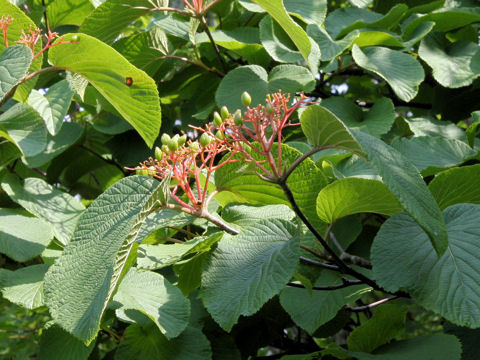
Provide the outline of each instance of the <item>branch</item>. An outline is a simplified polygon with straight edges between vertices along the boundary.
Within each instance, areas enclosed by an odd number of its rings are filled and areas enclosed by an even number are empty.
[[[301,255],[300,260],[308,264],[324,268],[330,270],[339,271],[339,267],[335,265],[328,264],[319,262],[315,260],[313,260],[302,256]]]
[[[203,15],[199,17],[200,21],[205,30],[206,33],[209,39],[220,62],[222,66],[224,71],[227,71],[227,67],[224,60],[221,55],[218,46],[215,42],[212,36],[205,19]]]
[[[215,68],[210,68],[201,62],[197,62],[184,57],[172,55],[165,55],[154,59],[156,60],[160,60],[169,58],[179,60],[199,67],[207,71],[215,74],[219,76],[220,77],[224,77],[225,75],[224,73],[220,71]]]
[[[400,297],[401,296],[391,296],[393,297],[383,299],[367,305],[363,306],[355,307],[351,307],[347,306],[346,308],[348,311],[355,312],[362,312],[367,311],[377,306],[396,299]]]
[[[343,278],[342,277],[342,282],[343,283],[334,285],[326,286],[313,286],[312,289],[315,290],[326,291],[330,291],[344,288],[352,286],[357,285],[363,284],[363,281],[359,280],[351,280]],[[290,282],[286,285],[293,287],[301,288],[305,288],[305,286],[301,284]]]

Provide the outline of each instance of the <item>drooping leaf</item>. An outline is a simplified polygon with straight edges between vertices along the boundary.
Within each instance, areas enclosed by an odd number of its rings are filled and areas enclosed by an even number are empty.
[[[31,65],[33,58],[32,52],[26,45],[15,45],[9,47],[1,53],[0,60],[0,101],[18,84],[27,73]]]
[[[460,360],[462,351],[461,344],[455,336],[443,334],[436,334],[432,335],[422,336],[396,342],[391,344],[382,346],[372,354],[350,351],[347,353],[359,360],[423,360],[427,359],[444,360]]]
[[[109,301],[119,282],[122,272],[128,268],[127,260],[134,244],[140,228],[146,217],[152,210],[158,197],[159,182],[151,178],[140,176],[133,176],[122,179],[110,187],[91,204],[82,217],[76,229],[72,240],[65,249],[62,255],[50,269],[45,278],[45,290],[46,302],[55,321],[63,328],[84,342],[89,343],[95,338],[99,328],[101,318]]]
[[[29,167],[32,168],[41,166],[58,156],[75,143],[81,136],[83,132],[83,127],[76,123],[70,122],[63,123],[63,125],[58,134],[54,136],[47,134],[46,147],[42,152],[34,156],[25,157],[21,160]]]
[[[351,214],[366,212],[380,213],[386,215],[391,215],[403,209],[394,196],[388,189],[386,185],[379,181],[356,178],[345,178],[331,183],[321,190],[317,198],[317,213],[322,220],[331,223],[338,219]]]
[[[42,334],[40,338],[40,346],[38,354],[38,360],[63,360],[67,359],[72,360],[87,360],[95,345],[93,342],[88,346],[67,332],[57,325],[51,324],[42,330]]]
[[[413,163],[418,170],[425,176],[434,174],[446,168],[458,165],[476,156],[478,152],[469,147],[466,143],[455,139],[448,139],[439,137],[424,136],[408,139],[404,138],[396,140],[392,143],[392,147],[399,151],[400,153]]]
[[[302,55],[305,61],[309,62],[309,56],[311,52],[311,43],[308,36],[302,28],[291,19],[286,10],[282,0],[251,0],[259,5],[268,12],[271,17],[283,28]]]
[[[70,88],[69,84],[66,80],[62,80],[50,87],[44,96],[39,90],[32,90],[28,99],[28,104],[34,108],[42,117],[50,134],[54,136],[59,132],[63,124],[63,121],[70,105],[73,94],[73,92]]]
[[[338,311],[347,303],[353,303],[362,296],[364,290],[368,288],[364,285],[356,285],[349,287],[332,291],[313,290],[309,293],[307,289],[303,289],[292,287],[286,287],[280,294],[280,300],[282,307],[286,310],[297,325],[306,330],[309,334],[313,334],[319,327],[335,317]],[[315,283],[314,286],[330,286],[343,283],[340,275],[325,269]]]
[[[0,269],[0,283],[2,295],[3,297],[16,304],[29,309],[34,309],[44,305],[43,286],[43,278],[49,267],[49,265],[43,264],[39,264],[35,265],[32,265],[12,271]]]
[[[72,41],[72,43],[54,47],[49,50],[49,60],[55,66],[60,67],[79,74],[86,78],[140,134],[150,148],[158,135],[161,123],[161,113],[156,83],[144,72],[136,68],[117,52],[97,39],[87,35],[78,33],[63,36],[63,41]],[[126,83],[126,78],[131,78],[132,83],[130,85]]]
[[[179,335],[187,326],[190,315],[190,303],[182,294],[179,289],[166,280],[162,275],[152,272],[147,271],[141,272],[135,268],[131,268],[119,286],[119,288],[112,300],[121,304],[120,310],[124,312],[135,310],[139,311],[148,316],[157,326],[160,330],[162,334],[169,338],[173,338]]]
[[[128,327],[125,332],[125,339],[119,346],[115,354],[115,360],[133,360],[156,359],[189,360],[211,360],[212,354],[210,344],[208,340],[200,330],[193,327],[188,327],[184,332],[174,339],[169,340],[163,336],[157,327],[153,324],[143,328],[137,324],[133,324]]]
[[[475,56],[478,51],[478,46],[476,43],[464,41],[458,41],[452,44],[445,38],[442,33],[431,33],[421,41],[418,52],[420,57],[432,68],[433,77],[443,86],[453,88],[463,87],[471,84],[480,74],[480,56]]]
[[[129,0],[127,3],[123,0],[110,0],[104,2],[88,15],[82,23],[79,29],[79,32],[87,34],[109,44],[113,43],[114,41],[127,26],[141,16],[147,14],[152,6],[147,0]]]
[[[216,322],[224,329],[229,331],[242,315],[248,316],[258,311],[270,298],[279,293],[294,273],[299,254],[299,229],[289,222],[277,219],[259,221],[257,224],[244,228],[240,234],[235,236],[229,235],[224,237],[205,266],[202,277],[201,297],[205,306]]]
[[[411,100],[417,95],[419,86],[424,79],[425,74],[423,68],[420,63],[411,56],[401,52],[382,47],[371,47],[360,49],[357,45],[353,45],[352,54],[355,61],[360,67],[373,72],[380,76],[390,85],[392,89],[399,98],[407,102]]]
[[[7,209],[0,209],[0,252],[19,262],[25,262],[40,254],[50,242],[53,237],[53,233],[52,228],[49,224],[42,220],[34,217],[29,217],[19,214],[14,211]]]
[[[447,170],[436,175],[434,179],[429,184],[429,188],[442,210],[454,204],[469,203],[480,204],[480,164],[460,167]]]
[[[251,107],[264,103],[267,94],[278,92],[279,88],[284,93],[294,93],[298,91],[308,91],[308,89],[313,89],[315,82],[313,76],[306,68],[294,65],[281,65],[274,67],[269,75],[262,67],[255,65],[246,65],[235,69],[231,71],[223,78],[218,87],[215,96],[216,102],[219,107],[225,105],[230,109],[245,109],[241,102],[241,94],[245,91],[249,92],[252,98]]]
[[[0,115],[0,136],[4,137],[16,145],[23,155],[28,156],[35,156],[44,150],[46,145],[47,132],[42,119],[38,113],[31,107],[22,103],[18,103]]]
[[[384,304],[384,305],[377,307],[372,317],[360,326],[355,328],[351,333],[347,339],[347,344],[350,351],[358,351],[370,353],[379,347],[389,342],[403,331],[405,327],[405,318],[408,310],[408,306],[404,306],[393,304]]]
[[[353,44],[354,40],[360,35],[360,31],[353,31],[346,36],[336,42],[324,28],[317,24],[309,24],[307,27],[307,32],[308,36],[312,38],[318,45],[321,50],[321,61],[329,61],[342,53]]]
[[[80,216],[83,212],[85,208],[82,203],[72,196],[57,189],[40,179],[36,178],[29,178],[25,179],[23,184],[14,176],[4,176],[1,185],[3,189],[12,199],[31,213],[51,224],[55,236],[61,243],[65,245],[69,242]]]
[[[405,288],[420,305],[441,315],[455,324],[475,328],[480,327],[480,286],[477,280],[479,276],[479,269],[476,265],[479,260],[479,247],[478,238],[480,231],[478,220],[480,213],[480,205],[472,204],[456,204],[443,211],[447,227],[449,240],[448,249],[440,258],[437,257],[424,231],[405,213],[396,214],[385,222],[375,238],[372,248],[372,261],[375,277],[379,285],[389,291],[395,291],[401,288]]]

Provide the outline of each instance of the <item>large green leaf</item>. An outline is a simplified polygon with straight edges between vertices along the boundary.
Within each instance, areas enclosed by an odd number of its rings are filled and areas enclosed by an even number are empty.
[[[4,169],[4,167],[10,163],[12,161],[20,157],[21,157],[22,153],[21,152],[16,145],[6,140],[0,140],[0,171]]]
[[[426,308],[438,313],[455,324],[476,328],[480,327],[480,285],[477,279],[480,275],[479,262],[479,246],[480,226],[478,220],[480,213],[480,205],[470,204],[456,204],[444,210],[444,215],[447,226],[449,241],[448,249],[439,259],[436,255],[423,230],[405,213],[396,214],[385,222],[375,238],[372,248],[372,261],[375,277],[379,285],[389,291],[396,291],[402,288],[407,290],[417,302]]]
[[[417,117],[415,118],[403,118],[408,125],[410,129],[415,135],[420,136],[438,136],[450,139],[465,140],[465,132],[459,127],[453,123],[446,121],[437,120],[437,119],[429,117]]]
[[[57,189],[40,179],[36,178],[29,178],[25,179],[23,184],[14,176],[4,176],[1,185],[3,189],[12,199],[31,213],[51,224],[56,238],[64,245],[68,243],[72,235],[80,216],[83,212],[85,208],[82,203],[72,196]]]
[[[265,49],[275,61],[286,63],[299,63],[303,61],[303,57],[300,51],[295,50],[295,46],[288,36],[278,24],[269,16],[265,16],[261,21],[259,25],[261,42]],[[312,73],[317,73],[321,55],[320,49],[317,43],[310,39],[311,51],[308,60]]]
[[[88,346],[67,332],[57,325],[50,323],[42,330],[42,334],[40,338],[40,348],[38,354],[38,360],[87,360],[96,343],[92,343]]]
[[[50,134],[55,135],[59,132],[63,124],[63,121],[70,105],[73,94],[73,92],[70,88],[69,84],[66,80],[62,80],[50,87],[44,96],[39,90],[32,90],[28,99],[28,104],[34,108],[42,117]]]
[[[55,321],[63,328],[84,342],[89,343],[94,339],[99,329],[100,320],[110,299],[118,284],[141,226],[147,216],[155,206],[161,183],[151,178],[140,176],[133,176],[122,179],[110,187],[91,204],[82,216],[72,239],[61,256],[50,269],[45,278],[45,290],[46,302]]]
[[[230,223],[234,223],[241,226],[246,226],[251,225],[261,220],[274,218],[288,220],[294,220],[295,214],[288,206],[284,205],[248,206],[250,205],[232,204],[224,208],[221,215],[224,220]]]
[[[62,153],[79,140],[83,132],[84,128],[77,123],[67,122],[63,124],[63,125],[58,134],[54,136],[47,134],[46,147],[42,152],[34,156],[30,156],[22,158],[22,161],[30,168],[38,167],[53,159]]]
[[[288,35],[300,52],[305,60],[308,62],[311,49],[311,42],[304,30],[297,24],[293,21],[286,11],[285,6],[282,0],[252,0],[266,10],[269,14],[283,29]]]
[[[137,324],[133,324],[128,327],[124,333],[125,339],[119,346],[115,354],[115,360],[133,360],[156,359],[183,360],[208,360],[212,359],[212,353],[209,341],[201,331],[193,327],[189,327],[181,334],[177,338],[169,340],[163,336],[157,327],[153,324],[143,328]]]
[[[45,149],[47,132],[44,124],[39,114],[31,107],[22,103],[18,103],[9,109],[4,113],[0,115],[0,135],[6,138],[17,146],[24,156],[34,156],[40,153]]]
[[[304,329],[311,335],[322,325],[333,319],[340,309],[347,303],[353,303],[362,296],[364,290],[368,288],[364,285],[357,285],[332,291],[326,291],[316,290],[310,291],[303,289],[292,287],[286,287],[280,294],[280,300],[282,307],[286,310],[297,325]],[[342,283],[342,275],[325,269],[315,283],[315,286],[328,286],[337,285]]]
[[[224,329],[229,331],[242,315],[248,316],[258,311],[261,307],[265,303],[282,289],[294,273],[298,262],[299,250],[299,229],[289,222],[277,219],[259,221],[257,224],[244,228],[239,235],[234,236],[230,235],[224,237],[205,266],[202,277],[201,297],[205,306],[216,322]]]
[[[43,279],[50,265],[42,264],[38,264],[36,265],[32,265],[13,271],[2,269],[0,271],[0,284],[3,297],[16,304],[31,309],[37,308],[44,305],[43,286]]]
[[[336,41],[332,38],[324,28],[317,24],[309,24],[307,27],[307,33],[318,45],[321,50],[321,61],[329,61],[342,53],[353,44],[354,40],[360,35],[360,31],[354,31],[350,33],[346,36],[340,40]]]
[[[454,325],[450,323],[446,323],[444,326],[444,331],[448,334],[454,335],[460,340],[462,348],[462,360],[477,360],[479,355],[478,340],[480,336],[480,329],[475,329],[475,330],[464,327],[459,327]]]
[[[64,41],[72,41],[73,43],[53,47],[49,51],[49,60],[55,66],[60,67],[79,74],[86,78],[140,134],[150,148],[157,137],[161,123],[161,112],[156,84],[146,73],[130,64],[124,57],[107,45],[92,36],[80,34],[68,34],[63,37]],[[132,82],[130,86],[126,83],[126,78],[131,78]]]
[[[248,91],[252,98],[251,107],[264,103],[267,94],[278,92],[279,88],[284,93],[294,93],[298,91],[306,91],[313,90],[315,83],[314,77],[306,68],[294,65],[280,65],[273,68],[269,74],[261,67],[257,65],[247,65],[235,69],[229,72],[222,80],[217,89],[215,97],[218,107],[225,105],[230,109],[246,108],[241,104],[241,95],[244,91]]]
[[[418,52],[419,56],[431,67],[434,78],[443,86],[453,88],[463,87],[471,84],[480,74],[480,56],[475,56],[478,52],[478,44],[465,41],[457,41],[452,44],[444,37],[442,33],[431,33],[421,41]]]
[[[408,139],[404,138],[396,140],[392,143],[392,147],[399,151],[399,152],[414,164],[417,169],[421,172],[423,176],[427,176],[432,175],[446,168],[458,165],[476,156],[478,152],[469,147],[466,143],[455,139],[450,139],[438,137],[424,136]]]
[[[405,327],[405,318],[408,310],[408,306],[402,306],[394,304],[385,304],[376,308],[376,309],[371,319],[364,323],[360,326],[355,328],[351,333],[347,339],[348,349],[354,351],[370,352],[387,343],[401,333]]]
[[[114,43],[114,41],[127,26],[133,22],[139,17],[148,13],[148,9],[153,6],[146,0],[130,0],[126,3],[125,0],[109,0],[104,2],[88,15],[80,26],[79,31],[92,36],[108,44]]]
[[[94,7],[89,0],[71,0],[67,1],[50,1],[45,11],[48,16],[49,24],[52,29],[64,25],[73,25],[78,26],[82,23],[86,16],[94,10]]]
[[[377,213],[387,215],[391,215],[403,209],[393,194],[388,189],[386,185],[379,181],[356,178],[345,178],[331,183],[321,190],[317,198],[317,212],[321,220],[331,223],[338,219],[351,214],[367,212]]]
[[[15,20],[8,26],[7,39],[10,47],[14,47],[15,42],[19,40],[22,34],[22,31],[28,32],[29,29],[37,27],[30,17],[11,2],[7,0],[0,0],[0,18],[4,16],[10,16]],[[35,77],[20,85],[16,90],[14,98],[20,101],[25,101],[36,82],[38,77]],[[43,59],[43,53],[33,60],[30,67],[30,72],[38,71],[42,67]],[[35,53],[39,53],[43,46],[42,41],[38,41],[35,46]],[[3,39],[0,43],[0,55],[6,49]],[[1,95],[2,90],[0,90],[0,102],[4,95]],[[2,75],[0,83],[5,80]],[[3,83],[0,87],[3,89]]]
[[[443,334],[430,335],[417,337],[392,343],[381,347],[372,354],[349,351],[348,354],[359,360],[424,360],[428,359],[443,360],[460,360],[462,349],[461,344],[455,336]]]
[[[1,53],[0,60],[0,101],[18,84],[27,73],[31,65],[33,59],[33,55],[31,49],[24,45],[15,45],[9,47]]]
[[[53,237],[52,227],[47,223],[40,219],[33,217],[29,217],[21,215],[9,209],[0,209],[0,252],[19,262],[25,262],[40,254],[50,242]]]
[[[187,326],[190,315],[190,303],[182,294],[179,289],[166,280],[162,275],[152,272],[147,271],[141,272],[135,268],[131,268],[122,281],[118,288],[118,290],[112,300],[121,304],[120,311],[127,312],[133,310],[137,310],[148,316],[158,327],[163,335],[169,338],[177,337]]]
[[[480,204],[480,164],[455,168],[440,173],[429,183],[429,188],[442,210],[452,205],[462,203],[471,203]]]
[[[399,98],[407,102],[411,100],[417,95],[419,85],[424,79],[425,74],[423,68],[420,63],[411,56],[402,52],[380,47],[369,47],[362,50],[355,44],[351,52],[356,63],[361,67],[375,73],[384,79],[392,88],[392,89]]]

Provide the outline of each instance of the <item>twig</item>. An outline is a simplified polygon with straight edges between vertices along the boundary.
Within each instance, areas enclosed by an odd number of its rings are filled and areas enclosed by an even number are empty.
[[[309,264],[320,267],[330,270],[339,271],[339,267],[335,265],[328,264],[319,262],[315,260],[314,260],[301,256],[300,259],[302,261],[308,264]]]
[[[47,15],[46,4],[45,5],[45,0],[42,0],[43,14],[46,30],[47,34],[50,33],[50,27]]]
[[[95,156],[110,164],[115,166],[121,170],[124,175],[125,173],[125,169],[119,164],[115,161],[113,160],[107,159],[100,154],[93,150],[82,144],[77,145],[77,146],[85,150],[86,150]]]
[[[224,71],[227,71],[227,67],[224,60],[221,55],[218,46],[215,42],[206,22],[205,18],[203,15],[199,17],[199,19],[202,25],[203,26],[208,37],[221,64]]]
[[[172,55],[165,55],[154,59],[156,60],[160,60],[169,58],[179,60],[199,67],[207,71],[215,74],[219,76],[220,77],[224,77],[225,75],[224,73],[215,68],[210,68],[201,62],[197,62],[184,57]]]
[[[377,306],[396,299],[400,297],[396,295],[391,297],[383,299],[367,305],[356,307],[351,307],[347,306],[346,308],[348,311],[355,312],[362,312],[367,311]]]
[[[344,288],[352,286],[357,285],[363,284],[364,282],[360,280],[351,280],[343,278],[342,279],[342,283],[328,286],[313,286],[312,289],[315,290],[326,291],[330,291]],[[305,286],[301,284],[290,282],[286,285],[293,287],[301,288],[305,288]]]

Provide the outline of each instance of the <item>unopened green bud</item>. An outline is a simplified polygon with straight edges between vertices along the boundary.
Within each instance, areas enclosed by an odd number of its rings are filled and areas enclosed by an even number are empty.
[[[244,106],[248,107],[251,103],[252,100],[250,94],[246,91],[242,93],[241,97],[241,101]]]
[[[189,145],[189,147],[192,151],[197,152],[199,149],[199,145],[197,141],[193,142],[192,141]]]
[[[185,134],[179,137],[177,142],[179,146],[180,146],[184,145],[187,139],[187,135]]]
[[[203,133],[200,137],[199,141],[200,145],[204,147],[211,143],[212,139],[211,138],[207,133]]]
[[[177,143],[178,137],[177,139],[173,138],[167,143],[168,148],[172,151],[176,151],[178,148],[178,141]]]
[[[156,175],[156,170],[154,166],[150,166],[149,168],[148,166],[147,175],[148,176],[152,176]]]
[[[136,169],[136,175],[148,176],[148,172],[150,172],[146,169]]]
[[[224,138],[224,134],[221,132],[223,131],[217,130],[216,134],[215,132],[215,137],[221,140],[225,139]]]
[[[230,114],[227,107],[226,106],[222,106],[220,111],[222,119],[225,119],[229,117],[230,115]]]
[[[170,150],[168,146],[166,145],[162,145],[161,150],[162,148],[162,151],[166,154],[170,153]]]
[[[267,102],[265,106],[265,109],[268,114],[273,114],[274,110],[274,109],[271,103]]]
[[[158,147],[155,147],[154,153],[155,157],[157,160],[161,160],[162,159],[164,154],[163,153],[163,152],[161,148],[157,146]]]
[[[234,120],[234,124],[237,126],[241,126],[243,123],[243,119],[242,115],[240,111],[237,111],[235,114]]]
[[[220,115],[217,111],[215,111],[213,117],[213,121],[216,127],[220,126],[223,122],[222,117]]]
[[[163,133],[161,137],[161,141],[162,145],[167,145],[170,140],[171,140],[170,136],[167,133]]]

